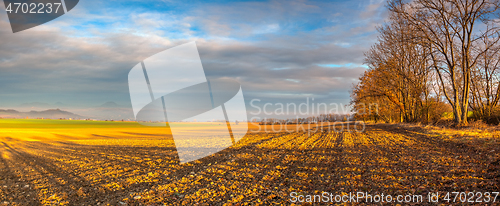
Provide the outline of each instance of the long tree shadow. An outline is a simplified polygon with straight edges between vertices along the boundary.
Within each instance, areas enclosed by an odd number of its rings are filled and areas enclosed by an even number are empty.
[[[30,179],[30,184],[37,185],[37,192],[46,191],[50,194],[57,193],[63,193],[63,200],[68,200],[72,204],[94,204],[98,202],[106,202],[112,204],[116,204],[126,198],[131,198],[129,194],[149,190],[157,184],[164,184],[181,179],[191,173],[198,173],[214,162],[214,157],[207,157],[195,163],[180,165],[174,147],[144,147],[93,145],[83,145],[62,141],[54,141],[50,142],[23,142],[14,148],[5,143],[3,144],[6,151],[8,151],[19,164],[17,169],[25,167],[34,170],[27,174],[20,171],[22,175],[30,176],[37,172],[39,180]],[[136,177],[144,177],[157,172],[168,174],[155,177],[154,181],[140,180],[132,184],[124,185],[122,189],[114,190],[102,186],[106,184],[125,182]],[[124,172],[107,175],[112,170],[119,170]],[[40,200],[33,201],[29,204],[41,204]],[[225,155],[218,154],[216,158],[221,163],[220,157]],[[44,200],[52,198],[45,195],[41,195]],[[161,164],[155,164],[157,160],[163,160]],[[263,139],[254,144],[257,144],[267,140]],[[129,168],[127,171],[122,168]],[[227,156],[227,161],[231,157]]]
[[[330,131],[323,131],[307,136],[307,132],[271,134],[256,140],[251,139],[263,134],[247,135],[242,141],[247,143],[228,148],[210,156],[185,164],[180,164],[174,147],[107,145],[85,145],[62,141],[46,142],[30,142],[16,143],[16,147],[3,143],[4,150],[12,154],[12,160],[7,160],[0,157],[0,164],[6,165],[4,171],[11,173],[15,167],[21,175],[28,176],[32,173],[19,169],[23,167],[31,167],[37,175],[25,183],[34,185],[44,183],[36,190],[54,193],[67,193],[65,199],[71,204],[89,204],[106,203],[117,205],[125,202],[131,205],[149,202],[143,197],[154,196],[150,203],[163,203],[179,204],[183,201],[192,204],[204,202],[214,204],[229,201],[241,195],[245,196],[238,201],[248,201],[263,197],[265,203],[289,204],[289,195],[291,191],[310,193],[317,191],[340,192],[369,191],[374,192],[415,193],[422,194],[427,191],[459,189],[492,190],[494,186],[486,184],[482,173],[475,171],[468,171],[468,167],[482,166],[471,156],[455,162],[453,158],[458,155],[468,155],[467,150],[459,148],[452,149],[457,145],[442,140],[430,138],[420,134],[390,127],[367,125],[366,133],[337,133]],[[384,136],[371,136],[380,130],[402,138],[397,143],[385,145],[380,139]],[[41,195],[39,199],[27,201],[28,203],[39,204],[49,197]],[[192,199],[193,196],[216,195],[215,199]],[[347,142],[361,139],[367,143]],[[312,146],[302,145],[302,139]],[[440,161],[435,160],[440,158],[452,162]],[[16,165],[12,165],[11,161],[18,161]],[[473,173],[477,173],[477,178],[472,177]],[[458,179],[450,179],[453,174]],[[143,198],[135,199],[138,194]]]
[[[476,144],[467,145],[461,142],[443,139],[440,134],[427,131],[422,128],[413,128],[410,130],[404,127],[400,127],[395,125],[377,125],[377,127],[385,131],[405,136],[413,139],[417,145],[424,145],[428,147],[427,149],[419,151],[422,153],[427,153],[432,150],[438,151],[433,158],[447,158],[450,163],[439,168],[441,175],[446,177],[453,176],[457,176],[466,179],[473,179],[478,184],[474,187],[480,190],[484,190],[487,188],[493,188],[498,190],[499,184],[491,185],[491,182],[498,182],[498,171],[488,171],[488,167],[491,163],[487,155],[483,155],[487,152],[473,146]],[[433,169],[434,162],[429,161],[426,167]],[[448,179],[445,183],[452,183]],[[490,184],[485,184],[485,182],[490,182]],[[474,140],[477,141],[485,141],[483,140]]]
[[[416,127],[409,131],[407,128],[399,126],[382,124],[383,125],[377,125],[377,127],[385,131],[399,134],[414,138],[415,140],[423,143],[427,143],[433,145],[447,148],[450,152],[457,153],[463,153],[476,156],[479,155],[478,149],[472,145],[467,145],[461,142],[457,142],[453,141],[445,140],[441,138],[439,133],[435,133],[427,131],[421,128]]]

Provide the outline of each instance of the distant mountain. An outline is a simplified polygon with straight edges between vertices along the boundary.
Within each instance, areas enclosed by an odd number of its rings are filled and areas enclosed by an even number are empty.
[[[84,119],[89,118],[93,119],[108,120],[134,119],[134,115],[131,107],[118,104],[112,100],[101,105],[89,106],[90,107],[74,106],[58,102],[51,104],[43,103],[39,102],[25,103],[13,108],[15,110],[5,110],[6,108],[0,108],[0,118],[49,118],[53,119],[66,118],[71,118],[76,119],[80,118]]]
[[[48,109],[50,110],[40,111],[21,112],[14,110],[0,110],[0,117],[3,118],[37,118],[58,119],[62,118],[67,119],[71,118],[74,119],[81,119],[85,118],[85,117],[69,112],[58,109]]]
[[[114,102],[110,101],[111,102],[107,102],[99,106],[99,107],[104,108],[116,108],[121,107],[121,106]]]
[[[56,108],[65,109],[69,106],[61,102],[56,102],[55,104],[51,104],[39,102],[33,102],[31,103],[24,103],[17,106],[16,109],[23,111],[38,110],[36,111],[43,110],[54,109]]]

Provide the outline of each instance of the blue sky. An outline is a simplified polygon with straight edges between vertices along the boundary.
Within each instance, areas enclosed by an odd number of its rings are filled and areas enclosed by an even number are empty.
[[[0,48],[0,108],[15,108],[24,103],[39,102],[51,104],[61,102],[74,111],[85,113],[86,109],[112,101],[124,106],[123,113],[130,114],[130,98],[128,94],[127,75],[131,68],[140,61],[160,51],[191,41],[196,41],[206,74],[209,78],[226,77],[238,80],[242,85],[247,103],[252,99],[273,103],[304,102],[308,96],[319,102],[349,104],[349,90],[366,68],[363,64],[363,55],[376,40],[376,27],[384,22],[386,15],[383,1],[309,1],[305,0],[243,1],[178,1],[170,0],[148,1],[136,1],[112,0],[106,1],[80,0],[79,4],[68,13],[44,25],[12,34],[5,11],[0,11],[0,34],[2,41]]]

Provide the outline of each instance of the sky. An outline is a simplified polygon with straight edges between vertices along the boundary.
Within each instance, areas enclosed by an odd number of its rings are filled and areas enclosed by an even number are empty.
[[[54,107],[63,107],[73,112],[90,116],[99,111],[94,109],[107,102],[113,102],[120,105],[120,111],[108,110],[108,114],[116,112],[118,116],[128,118],[132,114],[127,77],[130,70],[141,61],[161,51],[192,41],[196,42],[207,78],[230,78],[240,82],[248,109],[255,116],[265,117],[254,112],[268,102],[271,106],[266,109],[273,111],[277,103],[293,103],[298,104],[310,101],[317,103],[348,105],[352,88],[367,67],[363,64],[364,54],[377,40],[377,26],[381,25],[387,17],[384,1],[336,1],[281,0],[261,1],[227,1],[223,0],[203,1],[188,1],[160,0],[156,1],[118,0],[97,1],[93,0],[80,0],[79,4],[65,15],[40,26],[13,34],[5,10],[0,11],[0,109],[35,109],[22,107],[41,103]]]

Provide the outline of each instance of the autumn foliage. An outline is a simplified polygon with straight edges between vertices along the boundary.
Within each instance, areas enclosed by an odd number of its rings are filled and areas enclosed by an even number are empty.
[[[384,26],[380,27],[378,41],[365,55],[369,70],[362,76],[352,92],[352,104],[360,119],[391,122],[420,122],[431,123],[437,121],[447,112],[451,112],[456,125],[466,125],[471,117],[492,123],[496,119],[498,124],[498,103],[500,99],[499,75],[500,39],[500,28],[497,21],[499,15],[500,1],[496,0],[417,0],[413,1],[395,0],[388,2],[389,20]],[[374,113],[361,112],[368,105],[378,105],[378,112]]]

